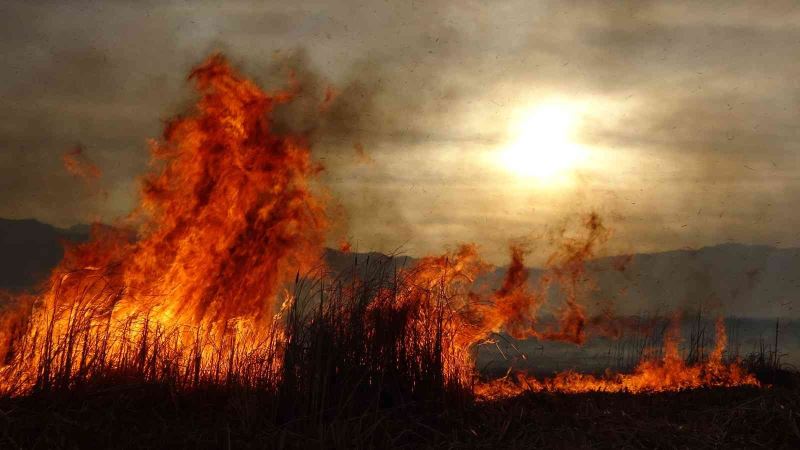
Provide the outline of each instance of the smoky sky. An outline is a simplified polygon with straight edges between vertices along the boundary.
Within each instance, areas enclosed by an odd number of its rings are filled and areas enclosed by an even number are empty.
[[[477,241],[491,259],[501,262],[509,239],[541,239],[591,210],[598,211],[615,231],[609,251],[651,251],[732,241],[787,246],[800,245],[799,221],[793,206],[800,201],[800,9],[794,1],[778,2],[423,1],[191,2],[60,2],[6,1],[0,8],[0,51],[5,65],[0,77],[0,217],[31,217],[61,226],[123,215],[135,205],[136,179],[147,167],[147,138],[157,138],[166,119],[189,108],[193,97],[185,75],[209,54],[222,51],[237,68],[269,90],[284,87],[290,68],[304,87],[298,100],[277,112],[277,128],[310,135],[314,156],[327,167],[321,180],[343,222],[335,232],[347,236],[359,250],[402,250],[415,254],[437,251],[461,241]],[[520,188],[484,159],[503,143],[514,111],[552,96],[586,100],[594,106],[579,130],[582,141],[610,163],[578,174],[575,186],[559,191]],[[96,187],[79,182],[61,167],[61,155],[77,146],[104,172]],[[323,115],[318,111],[319,100],[330,86],[338,94]]]

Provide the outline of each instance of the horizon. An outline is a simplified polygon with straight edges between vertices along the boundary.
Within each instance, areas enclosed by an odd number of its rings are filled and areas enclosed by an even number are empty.
[[[695,252],[707,249],[728,246],[757,247],[761,247],[779,250],[800,250],[800,245],[790,247],[786,246],[729,241],[725,241],[696,247],[690,247],[674,248],[649,252],[625,253],[617,253],[609,254],[601,252],[587,261],[594,261],[609,258],[615,258],[624,256],[647,255],[655,255],[664,253],[681,252]],[[64,227],[42,221],[34,217],[18,218],[0,217],[0,220],[25,222],[26,221],[31,221],[50,226],[58,230],[67,231],[78,229],[82,231],[90,232],[92,225],[98,224],[104,226],[114,226],[108,223],[102,222],[89,223],[85,222],[75,223]],[[325,245],[325,249],[343,253],[366,254],[374,253],[386,256],[401,257],[407,257],[413,259],[419,259],[429,255],[416,255],[408,253],[398,252],[387,252],[371,249],[357,249],[357,241],[353,246],[352,250],[342,250],[333,245]],[[504,267],[508,265],[507,260],[505,264],[491,264],[495,267]],[[541,269],[541,266],[527,266],[533,269]]]

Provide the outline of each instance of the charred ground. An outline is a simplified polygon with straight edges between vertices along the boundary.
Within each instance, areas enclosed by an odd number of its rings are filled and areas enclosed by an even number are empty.
[[[347,415],[333,410],[322,416],[301,416],[281,419],[273,401],[252,392],[208,388],[189,393],[177,393],[164,385],[117,384],[76,391],[33,395],[24,398],[0,399],[0,445],[6,448],[424,448],[796,448],[800,443],[800,393],[796,388],[776,387],[768,389],[749,388],[705,389],[683,392],[640,395],[590,393],[586,394],[532,394],[490,402],[414,402],[382,408],[369,407]]]

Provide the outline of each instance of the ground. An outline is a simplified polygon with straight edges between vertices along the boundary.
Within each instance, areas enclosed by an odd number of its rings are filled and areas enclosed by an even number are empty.
[[[800,448],[800,390],[788,387],[715,389],[645,395],[609,394],[534,394],[488,402],[467,401],[460,404],[417,403],[391,408],[369,410],[363,414],[340,418],[332,411],[322,419],[282,418],[259,395],[208,390],[178,394],[163,386],[131,385],[77,392],[41,394],[0,400],[0,448],[397,448]]]

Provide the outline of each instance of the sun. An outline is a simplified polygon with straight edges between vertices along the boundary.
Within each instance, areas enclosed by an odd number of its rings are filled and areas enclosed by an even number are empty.
[[[536,179],[542,182],[552,182],[565,175],[579,163],[583,156],[583,149],[574,139],[574,132],[579,116],[578,109],[566,103],[543,103],[521,115],[520,119],[512,125],[511,133],[514,137],[512,143],[500,152],[500,161],[505,168],[520,177]]]

